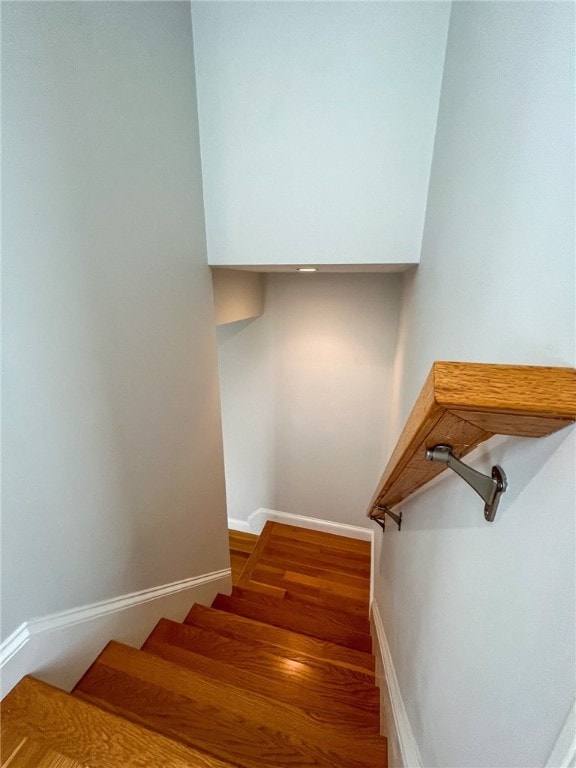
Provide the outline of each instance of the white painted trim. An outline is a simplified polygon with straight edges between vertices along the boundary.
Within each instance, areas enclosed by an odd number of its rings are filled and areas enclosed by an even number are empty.
[[[250,514],[247,521],[250,528],[251,532],[257,535],[260,535],[264,526],[264,525],[268,518],[266,514],[269,510],[263,508],[259,508]]]
[[[30,637],[30,633],[28,627],[28,623],[24,622],[9,636],[0,644],[0,669],[27,643]]]
[[[551,753],[545,765],[545,768],[573,768],[576,764],[576,701],[572,706],[567,718],[561,730]]]
[[[376,565],[375,561],[376,559],[376,548],[375,531],[371,529],[370,548],[370,582],[369,605],[372,606],[375,598],[374,596],[375,592],[375,577]]]
[[[191,605],[190,600],[211,601],[218,591],[229,591],[231,587],[231,569],[224,569],[82,606],[25,622],[0,644],[0,669],[2,673],[2,696],[6,695],[23,675],[36,673],[46,681],[65,688],[71,686],[107,641],[113,638],[139,646],[161,616],[181,620]]]
[[[53,614],[28,622],[28,631],[30,636],[64,627],[69,627],[81,622],[88,621],[167,596],[224,578],[232,573],[230,569],[210,573],[147,589],[110,599],[93,603],[85,606]],[[3,665],[1,651],[0,652],[0,670]]]
[[[371,541],[373,533],[372,529],[316,518],[283,512],[265,508],[259,508],[248,517],[248,521],[251,531],[259,534],[267,521],[272,521],[309,529],[330,533],[360,540]]]
[[[377,603],[373,601],[371,605],[372,616],[377,638],[378,647],[384,671],[392,713],[396,739],[399,749],[403,768],[422,768],[422,764],[418,746],[404,704],[394,666],[384,627]]]
[[[252,533],[252,531],[249,522],[232,518],[228,518],[228,528],[232,530],[241,532]]]

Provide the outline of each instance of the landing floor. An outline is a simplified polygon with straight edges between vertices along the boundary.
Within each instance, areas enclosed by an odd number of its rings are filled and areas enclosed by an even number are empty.
[[[253,545],[253,553],[245,562],[243,571],[237,575],[239,554],[235,554],[236,566],[233,562],[233,576],[236,571],[235,585],[265,592],[271,595],[309,604],[313,604],[369,619],[370,573],[370,546],[368,542],[268,521],[259,539],[254,542],[244,543],[245,547]]]

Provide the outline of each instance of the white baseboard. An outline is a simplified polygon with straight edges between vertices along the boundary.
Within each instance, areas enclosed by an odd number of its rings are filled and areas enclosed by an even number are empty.
[[[382,667],[387,689],[387,698],[384,693],[383,711],[387,711],[387,734],[389,742],[389,756],[391,768],[422,768],[422,763],[418,747],[403,701],[384,627],[377,603],[373,600],[371,608],[373,624],[376,636],[375,649],[375,654]]]
[[[572,707],[550,755],[546,763],[545,768],[573,768],[576,764],[576,701]]]
[[[232,518],[228,518],[228,528],[232,530],[240,532],[253,533],[249,522]]]
[[[247,522],[252,533],[260,534],[267,520],[309,529],[315,530],[367,541],[372,541],[372,529],[301,515],[293,514],[265,508],[259,508],[249,516]]]
[[[181,621],[195,601],[210,604],[217,593],[231,590],[231,571],[226,569],[110,599],[25,622],[0,644],[0,668],[1,674],[0,697],[4,697],[24,675],[30,674],[65,690],[71,689],[107,642],[113,639],[139,648],[160,617]]]

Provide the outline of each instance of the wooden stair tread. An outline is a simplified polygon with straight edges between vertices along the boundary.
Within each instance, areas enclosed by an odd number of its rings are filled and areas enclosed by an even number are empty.
[[[284,656],[288,652],[303,655],[368,675],[373,678],[375,666],[374,659],[372,655],[329,642],[273,626],[235,614],[195,604],[185,618],[184,623],[199,626],[205,629],[211,629],[223,634],[258,645],[263,643],[270,647],[275,646],[282,651]]]
[[[344,560],[338,552],[322,552],[319,547],[317,551],[303,551],[301,547],[295,546],[280,546],[275,543],[267,547],[258,559],[258,562],[275,566],[294,571],[303,568],[311,568],[315,572],[328,572],[345,577],[352,576],[369,584],[370,577],[370,563],[362,559],[351,561]]]
[[[256,567],[252,578],[256,580],[259,569],[264,574],[270,570],[281,575],[285,582],[284,587],[290,589],[299,584],[314,588],[322,592],[349,597],[353,600],[363,602],[366,609],[368,609],[370,590],[370,581],[349,575],[330,572],[317,568],[307,566],[294,569],[282,567],[280,564],[274,565],[259,563]],[[237,586],[245,586],[249,588],[247,584],[241,584]]]
[[[338,766],[356,768],[381,767],[386,762],[386,740],[378,735],[362,732],[349,737],[339,728],[319,723],[298,708],[279,701],[271,701],[265,697],[172,663],[154,655],[111,641],[75,688],[75,693],[122,712],[125,716],[188,744],[194,744],[209,753],[247,768],[265,768],[288,765]]]
[[[103,710],[31,677],[24,677],[2,702],[1,713],[3,730],[7,729],[16,737],[29,738],[36,744],[74,760],[73,764],[88,765],[92,768],[150,768],[157,765],[166,768],[181,768],[188,765],[197,768],[228,768],[231,764],[138,726],[127,720]],[[2,744],[2,758],[3,762],[5,743],[3,739]]]
[[[286,536],[285,526],[273,522],[261,549],[264,554],[276,551],[284,553],[286,557],[305,562],[314,561],[324,564],[332,570],[341,571],[345,573],[357,571],[364,577],[369,579],[370,557],[370,543],[342,537],[338,537],[316,531],[314,538],[302,533]]]
[[[358,571],[361,578],[369,578],[370,557],[367,553],[336,548],[324,543],[316,543],[286,539],[272,534],[269,539],[264,550],[266,553],[276,551],[280,553],[284,553],[286,557],[305,562],[314,561],[326,564],[331,570],[340,571],[344,573]]]
[[[13,734],[7,726],[2,725],[0,732],[0,768],[86,768],[86,764],[62,754],[47,746],[36,741],[32,737]]]
[[[347,537],[322,531],[318,531],[282,523],[271,522],[271,537],[291,540],[295,540],[300,543],[315,543],[335,549],[339,549],[345,551],[360,553],[370,558],[371,545],[369,541]]]
[[[244,623],[229,620],[230,614],[216,610],[212,612],[202,611],[205,606],[200,606],[200,610],[190,610],[185,626],[197,630],[210,632],[225,640],[240,644],[253,650],[261,651],[273,656],[305,664],[320,674],[330,673],[335,679],[343,682],[352,679],[373,686],[375,681],[373,658],[368,656],[368,664],[372,669],[348,663],[329,659],[326,652],[322,657],[316,650],[316,655],[303,651],[301,643],[297,642],[303,637],[306,647],[308,638],[295,634],[282,637],[283,645],[267,641],[261,637],[259,622],[255,628],[246,619]]]
[[[264,572],[268,569],[281,572],[296,573],[325,581],[331,584],[354,586],[365,594],[370,592],[370,580],[364,577],[349,573],[334,571],[311,562],[305,563],[294,563],[280,557],[276,557],[271,563],[265,559],[254,564],[253,570],[258,569]],[[238,586],[246,586],[246,579],[243,578]],[[253,574],[251,578],[257,578]]]
[[[252,572],[252,576],[249,581],[241,580],[234,582],[236,586],[260,592],[265,591],[269,594],[292,601],[312,605],[362,618],[365,622],[369,619],[369,608],[370,586],[368,582],[362,589],[340,582],[335,582],[318,575],[287,570],[258,563]],[[262,584],[267,585],[264,590]]]
[[[312,606],[303,602],[280,599],[245,587],[235,586],[232,591],[232,597],[255,602],[262,605],[269,606],[317,619],[323,619],[359,633],[370,635],[370,624],[368,619],[345,612],[325,608],[319,605]]]
[[[239,552],[250,554],[256,545],[259,536],[243,532],[236,531],[229,529],[229,543],[230,549]]]
[[[369,602],[370,590],[368,585],[362,590],[343,584],[333,583],[321,577],[273,568],[259,564],[253,572],[253,579],[260,579],[283,593],[275,596],[299,603],[303,603],[359,617],[365,621],[369,622]],[[260,587],[252,580],[242,585],[247,588],[261,591]]]
[[[264,605],[244,599],[218,594],[212,603],[212,607],[305,635],[323,640],[365,653],[371,653],[372,645],[371,635],[356,631],[343,625],[329,614],[316,617],[309,612],[302,610],[303,606],[295,606],[287,600],[286,606]]]
[[[367,622],[369,617],[371,546],[369,542],[281,524],[269,521],[265,526],[257,545],[252,552],[240,576],[234,579],[234,585],[288,600],[360,617]]]
[[[211,658],[227,662],[235,667],[274,676],[285,675],[287,669],[298,669],[300,684],[308,683],[311,688],[320,687],[338,700],[347,703],[352,700],[356,708],[371,710],[374,703],[379,703],[379,694],[371,674],[354,672],[345,667],[330,663],[302,653],[292,653],[287,649],[261,642],[254,643],[252,636],[246,639],[241,639],[193,624],[183,624],[162,618],[151,634],[150,638],[192,649]]]
[[[28,676],[2,702],[0,733],[1,768],[144,768],[165,767],[235,768],[386,768],[388,743],[379,733],[379,693],[375,685],[368,612],[370,589],[370,543],[277,523],[267,523],[261,537],[229,530],[230,554],[235,588],[232,596],[218,595],[212,608],[193,605],[183,624],[161,619],[140,650],[111,641],[69,695]]]
[[[205,640],[201,651],[198,630],[162,619],[141,648],[150,653],[154,653],[169,661],[179,664],[245,689],[299,707],[319,721],[336,724],[346,730],[370,730],[379,732],[379,705],[376,688],[350,680],[349,685],[335,684],[329,675],[310,674],[311,670],[303,663],[289,661],[260,652],[248,646],[244,646],[244,652],[235,647],[233,656],[220,636],[204,631]]]
[[[268,595],[280,599],[284,599],[287,595],[286,589],[283,587],[279,587],[268,583],[255,580],[255,575],[253,578],[246,582],[245,581],[246,587],[261,594]],[[233,582],[234,586],[238,586],[240,579],[235,582]]]

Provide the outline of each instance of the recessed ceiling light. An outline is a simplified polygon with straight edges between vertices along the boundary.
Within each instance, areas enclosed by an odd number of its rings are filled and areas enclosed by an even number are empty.
[[[318,271],[317,268],[313,267],[305,267],[301,268],[297,268],[297,271],[302,272],[314,272]]]

